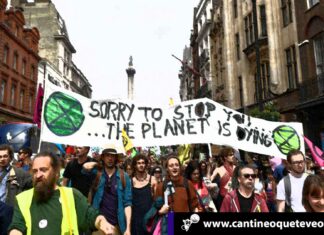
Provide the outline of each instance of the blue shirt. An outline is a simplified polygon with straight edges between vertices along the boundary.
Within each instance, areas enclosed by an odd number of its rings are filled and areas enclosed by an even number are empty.
[[[7,166],[7,168],[3,170],[0,170],[0,175],[1,177],[5,170],[6,174],[0,183],[0,201],[5,202],[6,198],[6,183],[9,175],[8,173],[10,169],[11,166]]]

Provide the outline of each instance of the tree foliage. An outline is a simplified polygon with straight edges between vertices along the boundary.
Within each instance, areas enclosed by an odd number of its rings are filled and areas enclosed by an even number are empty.
[[[280,117],[280,114],[273,103],[274,102],[266,102],[264,106],[264,110],[262,111],[260,111],[258,107],[254,108],[251,110],[249,115],[253,117],[263,119],[269,121],[279,121]]]

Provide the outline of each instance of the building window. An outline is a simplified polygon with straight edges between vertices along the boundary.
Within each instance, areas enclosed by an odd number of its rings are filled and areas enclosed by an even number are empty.
[[[240,107],[243,107],[244,105],[243,98],[244,100],[243,95],[243,84],[242,77],[240,76],[238,77],[239,87],[239,93],[240,103]]]
[[[245,30],[246,42],[247,46],[251,45],[254,41],[254,37],[253,20],[252,13],[248,14],[244,19],[245,25]]]
[[[65,82],[63,80],[63,84],[64,88],[68,90],[69,89],[69,85]]]
[[[287,73],[288,79],[288,87],[289,89],[293,89],[297,88],[297,83],[298,79],[297,68],[296,55],[295,46],[291,46],[285,50],[286,58]]]
[[[35,67],[33,64],[31,67],[30,75],[30,79],[33,80],[34,80],[35,71]]]
[[[5,99],[6,84],[6,81],[2,80],[1,82],[0,93],[0,102],[3,103],[4,103]]]
[[[10,104],[11,106],[15,106],[15,102],[16,90],[16,85],[12,85],[11,88],[10,100]]]
[[[26,61],[25,58],[22,62],[22,75],[24,75],[25,77],[26,73]]]
[[[269,90],[270,86],[270,66],[268,61],[264,62],[262,62],[260,66],[261,72],[260,76],[261,88],[261,98],[262,100],[270,98]],[[255,74],[255,78],[256,96],[256,102],[258,99],[257,100],[258,95],[257,77]]]
[[[262,94],[262,98],[265,99],[269,98],[270,79],[270,69],[269,62],[265,62],[261,63],[261,78]]]
[[[68,76],[69,72],[70,64],[70,56],[69,51],[65,49],[64,52],[64,63],[63,74],[66,76]]]
[[[19,107],[22,111],[24,107],[24,98],[25,92],[23,89],[20,91],[19,100]]]
[[[314,6],[315,4],[319,3],[319,0],[307,0],[308,6],[308,8],[310,8]]]
[[[17,70],[18,64],[18,55],[15,51],[13,59],[13,69],[16,70]]]
[[[235,37],[236,43],[235,41],[236,45],[236,48],[237,60],[240,60],[240,40],[239,33],[237,33],[236,35],[235,33]]]
[[[281,0],[281,6],[283,21],[283,25],[284,27],[291,23],[293,21],[292,16],[292,7],[291,0]]]
[[[33,94],[30,94],[28,102],[28,109],[29,113],[32,113],[33,109],[34,98]]]
[[[233,0],[233,8],[234,18],[237,18],[238,14],[237,0]]]
[[[3,63],[8,64],[8,58],[9,52],[9,48],[6,44],[6,46],[4,46],[3,58],[2,62],[3,60]]]
[[[324,32],[321,33],[321,34],[314,38],[314,47],[315,55],[316,71],[317,75],[324,81]]]
[[[267,25],[266,14],[266,10],[265,5],[261,5],[260,8],[261,25],[261,36],[262,36],[266,37],[267,35]]]

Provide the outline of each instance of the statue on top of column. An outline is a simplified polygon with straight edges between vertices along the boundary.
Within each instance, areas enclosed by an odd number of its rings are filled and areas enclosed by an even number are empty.
[[[132,67],[133,65],[133,57],[131,55],[129,58],[129,66]]]

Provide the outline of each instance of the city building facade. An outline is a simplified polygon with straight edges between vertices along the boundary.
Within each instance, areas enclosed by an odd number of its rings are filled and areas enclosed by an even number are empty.
[[[200,74],[194,77],[195,98],[206,97],[211,98],[215,101],[241,112],[247,113],[254,108],[261,108],[266,103],[271,101],[281,114],[281,121],[296,121],[304,123],[304,133],[318,145],[324,146],[324,118],[323,114],[324,90],[324,0],[216,0],[210,1],[211,9],[202,7],[208,5],[206,1],[201,0],[194,10],[194,18],[190,41],[191,45],[192,65]],[[208,49],[209,77],[212,85],[206,86],[201,82],[207,73],[203,66],[207,60],[201,54],[204,49]],[[207,19],[208,24],[201,20],[205,14],[203,8],[211,12],[211,18]],[[189,88],[181,84],[181,90]],[[202,32],[208,31],[207,36]],[[184,90],[179,92],[185,94]]]
[[[86,77],[73,61],[71,56],[77,52],[69,38],[68,31],[64,19],[59,13],[52,1],[48,0],[34,0],[34,2],[29,2],[26,0],[12,0],[11,3],[13,6],[22,8],[25,16],[29,24],[38,28],[41,36],[39,44],[39,54],[42,59],[42,63],[39,64],[38,69],[40,77],[44,78],[44,74],[47,79],[57,85],[66,89],[71,90],[89,98],[92,96],[92,89],[90,84]],[[39,82],[41,83],[45,80],[40,78]]]
[[[1,123],[10,122],[32,122],[33,118],[38,76],[37,69],[38,63],[40,59],[38,55],[38,48],[40,37],[39,30],[35,27],[31,27],[26,23],[24,15],[20,9],[11,8],[7,9],[7,0],[0,0],[0,118]]]
[[[315,142],[315,145],[324,147],[324,112],[321,110],[324,110],[324,0],[297,0],[295,3],[298,38],[299,53],[301,58],[301,71],[302,81],[299,86],[300,102],[297,106],[298,114],[304,125],[304,131],[306,136]]]
[[[298,43],[294,10],[294,1],[290,1],[291,12],[288,13],[290,17],[288,21],[283,15],[283,1],[271,0],[260,0],[256,1],[257,25],[257,37],[255,34],[253,10],[253,0],[247,0],[243,1],[233,0],[223,1],[215,0],[215,4],[211,34],[213,66],[212,72],[215,79],[215,87],[216,99],[225,105],[234,109],[242,110],[247,107],[255,105],[259,102],[263,103],[276,98],[286,93],[296,89],[299,81],[300,65],[299,55],[296,48]],[[280,112],[288,112],[294,107],[283,107]],[[259,58],[259,65],[257,62],[256,43],[258,44]],[[261,73],[257,76],[258,65]],[[258,91],[260,95],[261,100],[258,100]]]
[[[195,74],[194,81],[195,90],[196,92],[195,97],[200,98],[204,97],[213,98],[212,83],[213,79],[211,71],[211,64],[210,55],[211,51],[210,36],[213,2],[212,0],[200,0],[197,7],[194,8],[193,26],[193,30],[190,38],[193,56],[194,57],[192,62],[194,70],[199,74]]]

